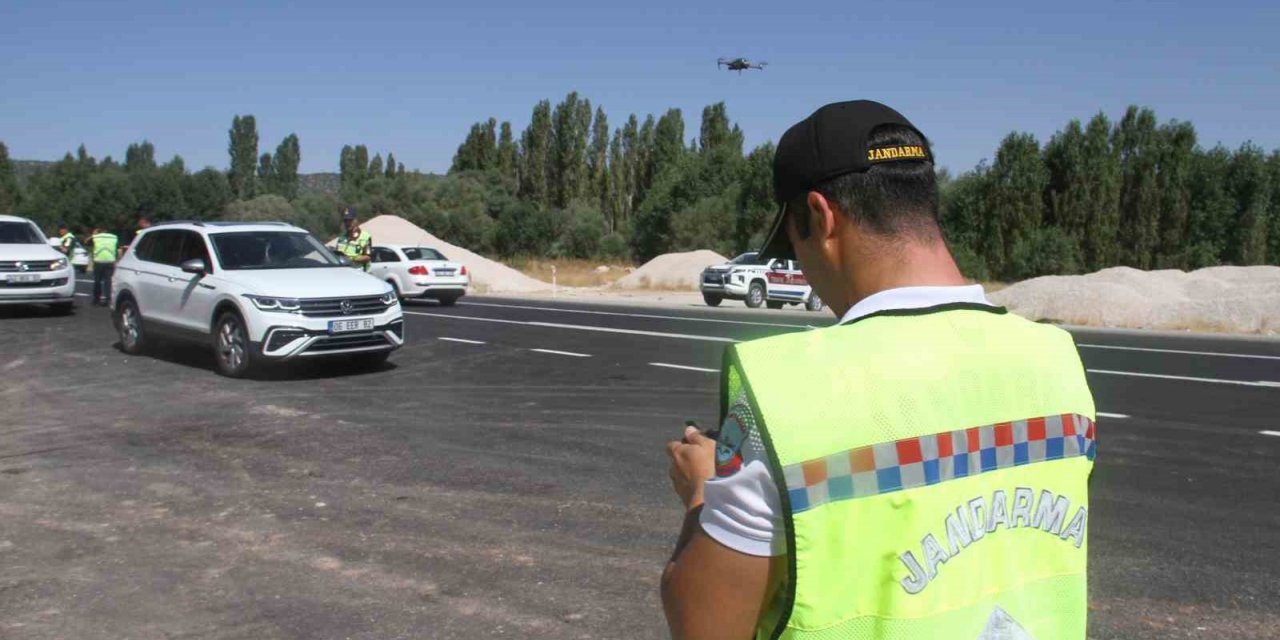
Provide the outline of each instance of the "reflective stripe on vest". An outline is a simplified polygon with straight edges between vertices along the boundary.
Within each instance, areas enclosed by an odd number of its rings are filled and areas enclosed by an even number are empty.
[[[985,306],[955,305],[933,309],[881,314],[840,326],[745,343],[728,350],[724,391],[727,398],[744,389],[756,415],[782,501],[789,564],[786,588],[758,625],[758,638],[986,638],[996,629],[1020,629],[1026,637],[1047,640],[1084,637],[1086,616],[1087,482],[1094,452],[1093,403],[1071,335]]]
[[[100,233],[92,236],[93,249],[92,258],[95,263],[113,263],[116,261],[118,246],[118,239],[116,235],[111,233]]]

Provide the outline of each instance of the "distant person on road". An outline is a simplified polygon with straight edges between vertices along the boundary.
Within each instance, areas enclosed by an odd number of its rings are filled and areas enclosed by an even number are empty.
[[[353,267],[359,268],[367,272],[370,266],[371,240],[371,235],[360,228],[354,208],[348,208],[343,215],[344,234],[337,240],[336,247],[337,251],[351,260]]]
[[[665,613],[674,638],[918,638],[1076,640],[1086,637],[1087,486],[1095,455],[1095,407],[1073,339],[1059,328],[1029,322],[989,303],[980,285],[969,285],[957,267],[940,231],[934,159],[926,138],[898,112],[874,101],[829,103],[787,131],[778,144],[773,167],[775,195],[781,208],[759,257],[798,259],[815,291],[841,320],[836,326],[741,343],[727,348],[722,374],[721,427],[713,438],[692,427],[668,446],[673,486],[687,509],[682,532],[661,580]]]
[[[90,253],[92,258],[94,283],[93,292],[93,304],[107,306],[110,302],[112,279],[118,255],[118,238],[115,233],[110,233],[100,226],[95,226],[88,242]]]
[[[140,213],[137,219],[137,225],[128,242],[124,244],[119,248],[118,257],[123,257],[123,255],[128,249],[137,239],[140,234],[146,229],[152,226],[153,222],[148,214]]]
[[[75,242],[75,237],[70,231],[66,222],[60,221],[57,228],[59,237],[58,240],[59,243],[58,248],[66,257],[69,263],[73,257]]]

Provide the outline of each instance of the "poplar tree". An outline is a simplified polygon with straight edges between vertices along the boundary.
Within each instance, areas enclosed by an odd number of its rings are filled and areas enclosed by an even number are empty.
[[[518,154],[518,148],[513,138],[512,128],[509,121],[502,121],[497,146],[497,167],[500,174],[505,177],[514,180],[517,174],[516,170]]]
[[[1188,228],[1186,243],[1188,252],[1188,268],[1195,269],[1220,264],[1227,256],[1232,240],[1232,226],[1235,221],[1235,202],[1227,184],[1231,167],[1231,153],[1220,145],[1216,145],[1212,150],[1197,152],[1193,158],[1190,179],[1190,202]]]
[[[256,176],[259,194],[277,194],[272,154],[268,153],[263,153],[260,157],[257,169]]]
[[[393,153],[389,152],[386,160],[385,177],[388,180],[393,180],[396,176],[396,169],[397,165]]]
[[[545,207],[549,203],[548,166],[552,136],[551,109],[549,100],[542,100],[534,107],[530,124],[522,134],[519,167],[519,185],[518,192],[521,198],[539,207]]]
[[[577,92],[570,92],[562,102],[557,105],[552,116],[554,130],[550,158],[548,182],[551,189],[551,205],[561,208],[566,207],[570,201],[582,194],[587,181],[586,149],[591,117],[590,102],[579,98]]]
[[[1268,264],[1280,265],[1280,149],[1272,152],[1267,161],[1268,172],[1271,190],[1270,191],[1269,225],[1267,238],[1268,250]]]
[[[1186,242],[1187,228],[1191,203],[1190,178],[1192,161],[1196,148],[1196,131],[1190,123],[1173,121],[1160,127],[1157,132],[1159,154],[1157,180],[1158,190],[1160,197],[1160,217],[1158,222],[1159,244],[1154,267],[1186,269],[1188,262]]]
[[[258,157],[258,144],[259,140],[254,115],[235,115],[229,133],[230,140],[228,148],[231,162],[228,174],[228,180],[233,192],[238,199],[250,199],[256,194],[255,174]]]
[[[1031,233],[1040,227],[1043,214],[1043,193],[1048,183],[1048,175],[1040,156],[1040,149],[1035,137],[1029,133],[1011,133],[1001,143],[988,176],[989,186],[986,201],[992,212],[987,231],[988,243],[987,260],[996,274],[1007,274],[1014,265],[1010,264],[1015,245],[1030,238]]]
[[[138,172],[154,170],[156,166],[154,146],[148,141],[145,140],[140,143],[130,144],[126,151],[124,168],[128,172],[134,173]]]
[[[1235,210],[1234,236],[1229,258],[1235,265],[1254,265],[1265,264],[1267,256],[1271,186],[1267,162],[1262,150],[1251,142],[1245,142],[1232,156],[1227,179],[1229,193],[1234,198]]]
[[[18,205],[20,199],[19,186],[13,165],[10,159],[7,147],[4,143],[0,141],[0,212],[6,213],[14,211]]]
[[[684,143],[684,123],[681,110],[674,108],[668,110],[658,121],[653,130],[653,139],[652,152],[647,173],[651,184],[664,170],[675,165],[685,152]]]
[[[1130,106],[1116,127],[1113,137],[1113,146],[1118,154],[1122,179],[1120,208],[1121,214],[1119,235],[1122,249],[1123,264],[1144,269],[1151,268],[1159,241],[1161,195],[1159,191],[1158,172],[1159,152],[1155,114],[1149,109]]]
[[[1119,158],[1110,141],[1111,123],[1101,111],[1088,122],[1084,133],[1082,155],[1082,174],[1086,176],[1085,197],[1089,204],[1082,249],[1085,263],[1089,269],[1097,270],[1118,264],[1119,256],[1116,240],[1120,222],[1120,198],[1121,180]]]
[[[274,175],[276,186],[276,192],[291,201],[297,198],[299,185],[298,169],[300,162],[300,146],[298,136],[292,133],[285,137],[277,148],[273,161]]]
[[[376,153],[369,166],[368,174],[371,179],[373,178],[382,177],[384,170],[382,157],[380,153]]]
[[[363,145],[356,145],[354,152],[354,184],[358,187],[362,186],[368,181],[370,163],[367,146]]]
[[[610,132],[607,117],[602,108],[597,107],[592,128],[592,136],[588,156],[589,194],[600,206],[602,210],[607,208],[609,171],[608,166],[610,148]]]

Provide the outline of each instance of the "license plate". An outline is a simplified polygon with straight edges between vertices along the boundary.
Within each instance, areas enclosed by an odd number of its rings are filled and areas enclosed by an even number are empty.
[[[438,269],[434,271],[434,275],[441,276],[451,276],[455,274],[455,270],[447,269]]]
[[[374,329],[374,319],[370,318],[362,318],[364,319],[334,320],[329,322],[328,331],[331,334],[359,331],[365,331]]]
[[[40,276],[36,274],[17,274],[9,276],[8,281],[14,283],[31,283],[40,281]]]

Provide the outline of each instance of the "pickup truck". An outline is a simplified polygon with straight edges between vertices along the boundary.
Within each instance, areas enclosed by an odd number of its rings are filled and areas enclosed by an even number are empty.
[[[823,309],[823,303],[809,285],[797,262],[792,260],[772,260],[761,262],[754,251],[739,255],[726,264],[709,266],[700,275],[700,288],[705,302],[710,306],[718,306],[724,299],[741,300],[750,308],[757,308],[763,305],[771,309],[779,309],[786,305],[804,305],[807,310],[816,311]]]

